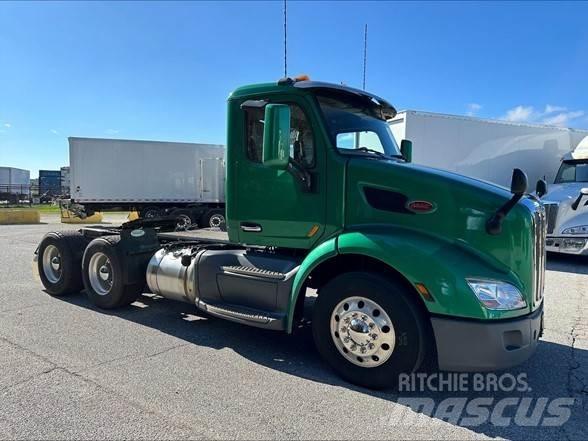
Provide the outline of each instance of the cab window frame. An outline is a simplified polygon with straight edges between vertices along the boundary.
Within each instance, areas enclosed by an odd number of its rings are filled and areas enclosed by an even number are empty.
[[[311,115],[304,102],[290,99],[269,99],[265,97],[260,98],[265,101],[265,105],[263,107],[255,108],[242,108],[243,114],[244,143],[243,147],[246,159],[251,163],[256,164],[263,165],[261,160],[258,161],[250,157],[249,152],[249,117],[248,112],[253,109],[265,112],[265,106],[268,104],[284,104],[289,106],[292,114],[293,106],[297,107],[302,112],[310,130],[312,139],[312,163],[307,163],[302,161],[298,162],[307,170],[311,170],[315,168],[317,164],[317,139],[316,128],[313,127]],[[263,134],[262,132],[261,141],[261,150],[263,147]],[[259,99],[257,98],[248,98],[251,99]]]

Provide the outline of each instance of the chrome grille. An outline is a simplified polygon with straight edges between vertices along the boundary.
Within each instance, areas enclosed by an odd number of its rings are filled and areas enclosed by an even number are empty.
[[[546,260],[545,239],[546,239],[548,218],[545,208],[541,204],[534,213],[534,239],[535,243],[534,250],[534,304],[538,305],[541,301],[543,297],[545,278],[545,264]]]
[[[558,211],[559,203],[546,203],[544,205],[547,222],[547,234],[552,234],[555,228]]]

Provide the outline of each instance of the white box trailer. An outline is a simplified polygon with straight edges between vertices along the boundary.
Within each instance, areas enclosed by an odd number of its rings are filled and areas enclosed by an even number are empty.
[[[225,183],[225,149],[223,145],[169,142],[69,137],[71,201],[73,210],[84,214],[116,207],[139,211],[142,217],[155,218],[172,216],[178,218],[185,227],[193,223],[216,226],[224,221]]]
[[[0,193],[6,195],[8,194],[13,195],[28,195],[30,190],[30,171],[13,167],[0,167]]]
[[[520,168],[527,174],[530,186],[534,186],[537,179],[546,179],[548,183],[553,181],[563,155],[575,148],[582,138],[588,135],[588,131],[534,124],[527,124],[408,110],[400,112],[391,122],[391,129],[398,145],[403,138],[413,141],[413,162],[458,173],[504,186],[509,187],[513,168]]]

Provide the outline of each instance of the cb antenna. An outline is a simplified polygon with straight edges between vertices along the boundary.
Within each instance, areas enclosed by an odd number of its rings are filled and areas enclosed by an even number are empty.
[[[364,32],[364,43],[363,64],[363,90],[365,90],[366,82],[366,77],[367,57],[367,41],[368,29],[368,25],[366,22]]]
[[[287,78],[287,0],[284,0],[283,5],[283,9],[284,29],[284,78]]]

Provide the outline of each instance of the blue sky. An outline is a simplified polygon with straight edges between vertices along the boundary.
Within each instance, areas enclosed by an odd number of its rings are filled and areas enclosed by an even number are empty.
[[[53,169],[68,163],[67,136],[80,136],[224,143],[226,98],[232,89],[243,84],[276,80],[283,75],[282,2],[88,2],[0,2],[0,7],[0,164],[31,169],[34,177],[39,168]],[[588,128],[588,91],[585,84],[588,67],[588,3],[478,3],[298,2],[288,2],[289,36],[289,74],[307,73],[314,79],[361,86],[364,23],[369,25],[367,89],[392,101],[400,110],[405,108]]]

